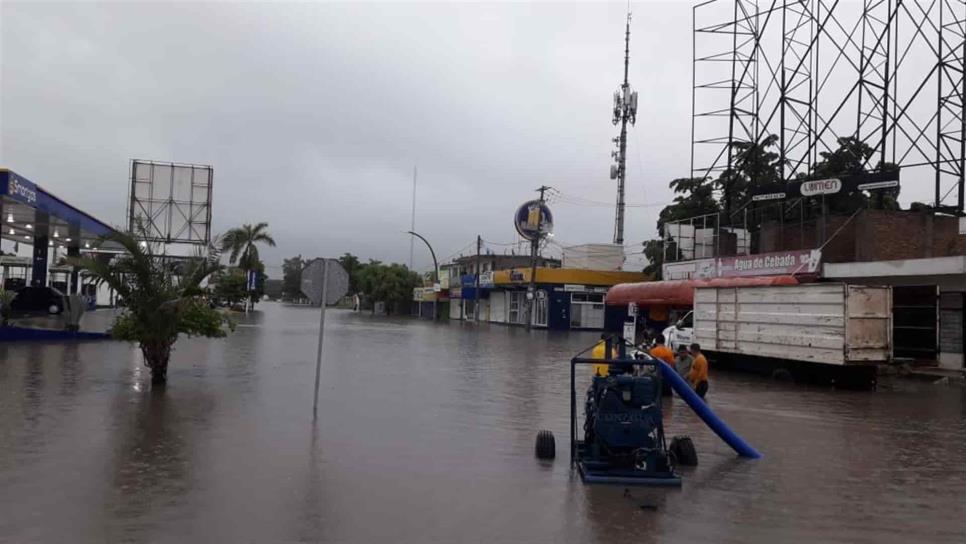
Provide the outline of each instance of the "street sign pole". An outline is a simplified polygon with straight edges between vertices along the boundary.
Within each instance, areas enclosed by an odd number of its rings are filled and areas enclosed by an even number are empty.
[[[323,346],[324,328],[327,299],[329,261],[326,258],[323,265],[321,302],[320,307],[320,320],[316,367],[314,387],[313,414],[313,422],[317,417],[317,412],[319,392]]]
[[[317,417],[323,346],[326,305],[335,304],[347,293],[349,282],[349,275],[337,260],[331,259],[316,259],[303,269],[301,275],[301,291],[315,304],[319,304],[320,308],[319,335],[317,352],[313,408],[313,422]]]

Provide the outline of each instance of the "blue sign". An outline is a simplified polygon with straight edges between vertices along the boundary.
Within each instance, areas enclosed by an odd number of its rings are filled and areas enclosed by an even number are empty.
[[[257,287],[257,278],[258,272],[253,270],[249,270],[247,274],[247,290],[250,292],[256,291]]]
[[[539,239],[552,232],[553,228],[553,216],[548,206],[542,200],[532,200],[525,203],[518,208],[515,217],[514,223],[517,231],[524,239],[532,241]]]
[[[36,205],[38,193],[36,185],[12,172],[8,171],[6,176],[3,194],[21,202],[32,206]]]
[[[78,225],[81,230],[96,236],[105,236],[113,232],[112,228],[52,195],[25,178],[9,170],[0,169],[0,194],[44,212],[64,221],[70,225]]]

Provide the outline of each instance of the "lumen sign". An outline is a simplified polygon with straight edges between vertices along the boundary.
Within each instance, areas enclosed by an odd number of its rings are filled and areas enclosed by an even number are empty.
[[[832,194],[838,193],[842,188],[842,181],[836,178],[828,178],[830,179],[815,180],[802,182],[800,191],[803,196],[812,196]]]

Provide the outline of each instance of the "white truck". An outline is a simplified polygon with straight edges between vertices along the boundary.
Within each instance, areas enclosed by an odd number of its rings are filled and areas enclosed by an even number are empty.
[[[664,333],[672,348],[695,341],[718,363],[771,374],[782,373],[808,379],[821,374],[835,381],[874,381],[875,365],[892,361],[892,326],[891,287],[863,286],[838,283],[813,283],[786,286],[724,287],[700,287],[695,289],[693,311]],[[832,366],[842,370],[827,372]]]

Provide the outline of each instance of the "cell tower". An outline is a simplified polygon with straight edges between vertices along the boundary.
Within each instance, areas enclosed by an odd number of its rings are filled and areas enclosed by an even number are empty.
[[[619,137],[612,139],[617,146],[617,150],[612,152],[612,157],[616,160],[616,164],[612,165],[610,171],[610,179],[616,179],[618,184],[615,220],[614,243],[623,245],[624,237],[625,189],[626,172],[625,163],[626,155],[627,123],[634,125],[636,121],[637,101],[638,96],[636,91],[632,91],[628,81],[629,51],[631,13],[628,11],[627,16],[625,36],[624,81],[614,95],[613,117],[612,121],[615,126],[620,123],[621,128]]]

